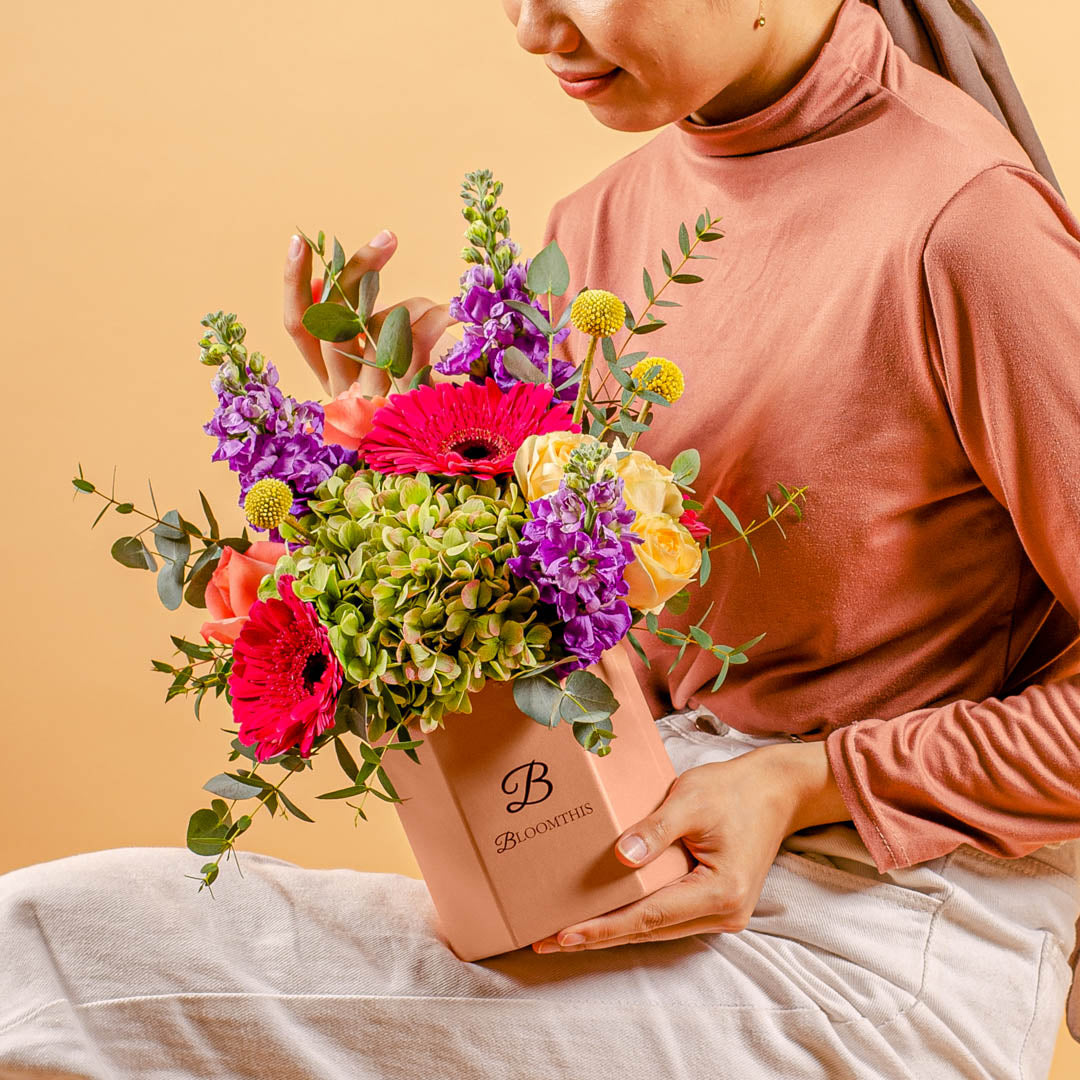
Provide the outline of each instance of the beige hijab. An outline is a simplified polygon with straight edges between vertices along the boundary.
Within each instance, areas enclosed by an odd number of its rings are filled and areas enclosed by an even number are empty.
[[[1061,193],[1060,187],[1024,102],[1010,72],[996,35],[983,15],[971,0],[861,0],[877,8],[896,43],[918,64],[947,78],[977,100],[1009,128],[1025,150],[1038,171]]]

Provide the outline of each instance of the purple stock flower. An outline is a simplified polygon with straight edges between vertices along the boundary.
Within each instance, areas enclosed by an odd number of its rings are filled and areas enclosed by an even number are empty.
[[[555,669],[559,676],[589,665],[624,636],[631,625],[630,609],[623,597],[628,590],[624,575],[625,567],[634,557],[633,546],[641,538],[625,530],[636,515],[624,502],[620,477],[592,483],[584,497],[563,481],[556,492],[530,503],[531,519],[524,524],[516,555],[506,562],[512,572],[536,584],[541,602],[551,604],[564,625],[564,644],[571,657]]]
[[[218,396],[218,406],[203,430],[219,440],[211,460],[225,460],[231,470],[238,473],[240,484],[239,506],[243,506],[246,495],[255,481],[268,477],[280,479],[289,485],[295,495],[291,513],[295,516],[306,512],[308,501],[316,489],[342,463],[355,464],[358,458],[356,450],[323,441],[324,408],[315,401],[300,402],[283,394],[277,387],[278,373],[273,364],[267,362],[259,374],[246,369],[242,372],[243,384],[223,378],[221,368],[210,383]],[[269,540],[282,540],[277,528],[269,530]]]
[[[525,283],[531,258],[523,263],[513,263],[507,271],[501,289],[494,289],[494,271],[488,264],[471,266],[460,278],[461,294],[450,301],[450,315],[465,325],[461,344],[452,347],[433,367],[442,374],[469,374],[472,380],[482,383],[489,374],[504,393],[520,381],[506,370],[503,360],[505,349],[512,345],[523,353],[531,363],[546,375],[548,362],[548,338],[526,317],[506,304],[507,300],[531,303]],[[557,388],[573,375],[575,365],[552,356],[552,381]],[[573,400],[578,390],[575,383],[557,392],[556,398],[565,401]],[[553,343],[558,344],[569,335],[570,327],[565,326],[553,336]],[[547,317],[551,315],[536,299],[530,304]]]

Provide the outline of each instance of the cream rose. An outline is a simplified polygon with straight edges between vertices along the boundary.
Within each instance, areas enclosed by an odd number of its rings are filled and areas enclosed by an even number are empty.
[[[663,513],[639,513],[628,529],[643,538],[643,543],[634,545],[634,559],[625,568],[625,579],[630,589],[625,598],[628,604],[637,610],[659,614],[665,603],[691,581],[698,572],[701,562],[701,549],[688,530],[670,515]]]
[[[672,471],[659,464],[642,451],[632,450],[617,459],[614,454],[606,461],[624,482],[623,494],[628,507],[641,515],[664,514],[677,519],[683,513],[683,495],[674,482]]]
[[[554,431],[527,437],[517,451],[514,462],[515,477],[527,501],[532,501],[554,492],[558,487],[563,477],[564,468],[572,450],[579,444],[598,441],[593,436],[567,431]]]

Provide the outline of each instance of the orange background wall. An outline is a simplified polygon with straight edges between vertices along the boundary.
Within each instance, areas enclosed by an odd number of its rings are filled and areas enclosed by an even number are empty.
[[[183,845],[187,816],[209,797],[200,784],[226,766],[229,716],[223,699],[206,698],[201,723],[184,697],[164,703],[168,677],[150,670],[150,658],[173,659],[170,632],[196,638],[202,614],[160,607],[151,576],[119,567],[107,551],[131,521],[110,513],[91,531],[100,498],[73,494],[70,479],[80,461],[88,478],[108,490],[115,465],[117,497],[149,508],[148,476],[160,505],[200,522],[197,489],[205,491],[230,532],[242,527],[233,474],[208,458],[214,443],[198,429],[212,411],[211,370],[197,364],[199,321],[208,310],[235,311],[248,328],[247,344],[266,353],[295,397],[322,399],[322,390],[282,329],[281,274],[290,232],[338,234],[348,254],[385,225],[397,232],[400,248],[383,272],[380,305],[415,294],[449,300],[463,266],[459,188],[464,172],[488,166],[503,180],[515,238],[534,254],[550,204],[656,133],[611,132],[561,91],[539,58],[521,51],[498,0],[327,3],[311,8],[281,1],[152,5],[125,0],[102,4],[5,0],[0,48],[4,259],[0,267],[5,359],[3,587],[3,767],[0,785],[0,871],[81,851],[128,845]],[[983,0],[1068,198],[1080,201],[1080,145],[1074,131],[1080,72],[1074,55],[1080,12],[1070,0]],[[318,824],[261,817],[246,836],[247,846],[312,867],[351,866],[420,876],[391,807],[371,797],[366,824],[341,803],[315,802],[312,795],[338,785],[337,765],[327,760],[291,791]],[[1080,1047],[1061,1041],[1055,1078],[1080,1075]],[[232,866],[224,866],[220,888],[242,887]]]

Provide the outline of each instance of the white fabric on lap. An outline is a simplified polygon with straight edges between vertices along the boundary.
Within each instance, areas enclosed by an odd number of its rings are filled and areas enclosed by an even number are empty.
[[[1046,1077],[1068,985],[1067,957],[1080,901],[1075,843],[1017,860],[995,860],[966,847],[930,863],[880,876],[851,826],[834,826],[791,837],[772,867],[748,930],[572,953],[537,955],[529,947],[472,964],[459,961],[440,938],[434,906],[423,882],[402,875],[350,870],[308,870],[266,855],[241,851],[242,881],[228,863],[212,900],[186,877],[206,860],[179,847],[109,849],[41,863],[0,876],[0,1080],[30,1066],[91,1078],[386,1078],[631,1080],[826,1076],[859,1078]],[[741,753],[772,740],[699,731],[684,713],[657,721],[677,771]]]

